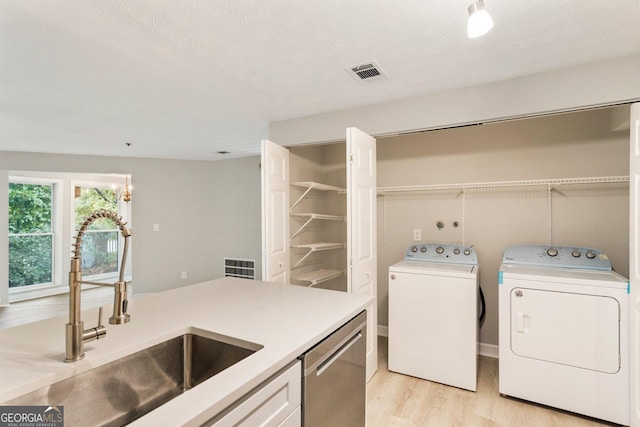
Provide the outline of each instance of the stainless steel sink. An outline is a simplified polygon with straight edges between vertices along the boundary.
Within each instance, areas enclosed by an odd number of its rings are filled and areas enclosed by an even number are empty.
[[[64,406],[65,426],[120,426],[128,423],[158,407],[261,349],[261,345],[222,336],[204,331],[199,331],[178,336],[123,358],[45,387],[3,404],[8,405],[39,405]]]

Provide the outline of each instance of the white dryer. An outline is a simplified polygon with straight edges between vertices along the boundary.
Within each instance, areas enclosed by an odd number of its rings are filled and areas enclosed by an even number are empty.
[[[628,325],[629,281],[614,271],[607,256],[600,251],[592,248],[534,246],[514,246],[505,250],[499,274],[499,390],[501,394],[547,405],[612,422],[625,425],[629,425],[629,330]]]
[[[417,244],[408,248],[403,260],[389,267],[389,299],[388,362],[389,370],[469,390],[476,391],[477,378],[478,322],[478,261],[476,252],[472,248],[464,246],[433,244]]]

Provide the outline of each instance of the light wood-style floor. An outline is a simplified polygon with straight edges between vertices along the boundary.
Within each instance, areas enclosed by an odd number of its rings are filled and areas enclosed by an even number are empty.
[[[611,426],[615,425],[511,398],[500,396],[498,390],[498,359],[480,356],[477,392],[472,392],[391,372],[387,368],[387,339],[379,336],[379,366],[378,371],[367,385],[367,427],[498,427],[580,427]]]

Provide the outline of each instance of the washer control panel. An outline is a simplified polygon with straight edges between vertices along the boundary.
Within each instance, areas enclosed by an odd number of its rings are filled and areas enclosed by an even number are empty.
[[[513,246],[506,249],[504,253],[502,262],[508,264],[530,265],[541,266],[560,267],[577,269],[600,270],[608,271],[612,270],[612,265],[607,255],[601,251],[597,249],[582,247],[554,246],[528,245],[522,246]]]
[[[477,255],[474,249],[468,246],[430,243],[424,244],[415,244],[410,246],[405,253],[404,260],[432,262],[443,262],[455,264],[478,265]]]

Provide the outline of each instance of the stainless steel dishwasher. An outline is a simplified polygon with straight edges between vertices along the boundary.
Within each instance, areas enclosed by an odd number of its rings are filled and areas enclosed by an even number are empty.
[[[363,311],[307,352],[301,357],[303,364],[302,410],[304,427],[325,427],[329,426],[342,427],[364,427],[366,421],[366,311]]]

